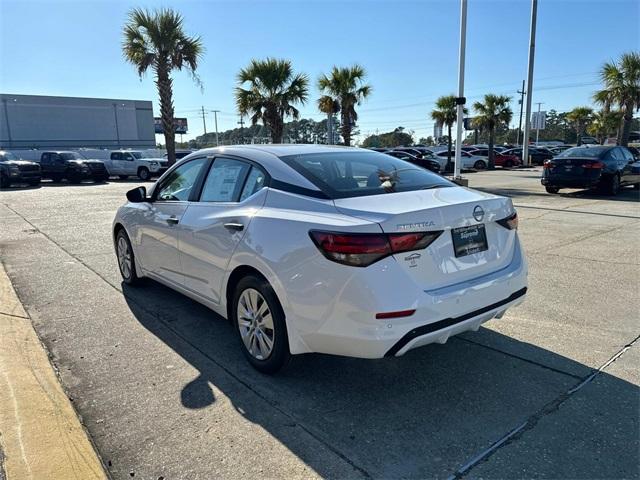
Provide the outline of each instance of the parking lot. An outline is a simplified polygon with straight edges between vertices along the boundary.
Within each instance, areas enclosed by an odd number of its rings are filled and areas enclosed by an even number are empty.
[[[0,257],[106,467],[112,478],[174,479],[179,478],[447,478],[452,477],[639,478],[639,374],[640,294],[640,198],[637,190],[626,189],[615,198],[578,191],[549,196],[539,183],[540,169],[483,172],[468,175],[471,187],[511,196],[520,216],[520,233],[529,263],[529,293],[525,303],[480,329],[435,345],[411,351],[403,357],[372,361],[317,355],[300,356],[282,375],[261,376],[246,363],[229,324],[195,302],[151,281],[141,288],[122,287],[111,240],[111,221],[127,190],[137,185],[134,181],[73,185],[43,183],[40,188],[13,188],[0,192]]]

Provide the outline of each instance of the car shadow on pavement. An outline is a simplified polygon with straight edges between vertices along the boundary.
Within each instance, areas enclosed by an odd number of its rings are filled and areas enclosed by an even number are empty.
[[[141,288],[122,287],[131,312],[141,324],[198,371],[198,375],[181,389],[181,406],[188,409],[216,408],[217,400],[212,386],[223,393],[246,419],[262,427],[322,477],[336,477],[336,472],[317,454],[320,447],[336,453],[354,468],[350,478],[429,478],[447,476],[523,422],[531,422],[526,441],[505,447],[515,460],[484,476],[519,477],[526,471],[535,476],[553,478],[634,477],[637,473],[638,450],[638,405],[640,391],[636,385],[603,372],[592,383],[569,398],[565,394],[593,372],[591,368],[540,347],[513,339],[487,328],[452,339],[445,345],[433,345],[414,350],[399,358],[368,360],[313,354],[297,356],[287,369],[275,376],[262,375],[251,368],[242,355],[239,340],[229,322],[199,304],[155,282],[149,281]]]

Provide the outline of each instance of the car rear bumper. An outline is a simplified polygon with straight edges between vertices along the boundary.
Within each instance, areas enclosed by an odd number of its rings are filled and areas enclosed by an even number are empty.
[[[593,188],[599,185],[601,178],[600,176],[578,177],[573,177],[558,175],[552,175],[548,176],[543,176],[541,180],[542,185],[564,188]]]
[[[507,266],[497,271],[466,281],[433,290],[416,289],[407,284],[407,289],[397,284],[399,279],[389,278],[387,282],[367,282],[366,277],[359,277],[360,285],[373,298],[379,299],[390,298],[390,308],[381,310],[379,304],[362,307],[356,310],[348,298],[337,298],[332,318],[324,320],[318,329],[301,335],[301,343],[293,343],[292,353],[316,352],[363,358],[378,358],[402,355],[413,348],[432,343],[444,343],[452,336],[468,330],[477,330],[481,324],[493,318],[501,318],[507,309],[524,301],[527,288],[527,265],[518,242],[516,241],[512,260]],[[409,307],[416,310],[411,316],[388,319],[376,319],[376,312],[402,310],[394,300],[401,295],[405,304],[413,296],[413,303]],[[349,286],[343,289],[342,296],[353,295]],[[288,324],[297,320],[288,316]],[[396,296],[391,292],[403,292]]]

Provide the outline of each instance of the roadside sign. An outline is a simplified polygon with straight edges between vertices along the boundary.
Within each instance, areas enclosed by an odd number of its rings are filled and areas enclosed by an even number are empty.
[[[531,122],[531,128],[537,130],[544,130],[546,125],[546,111],[542,111],[538,112],[533,112]]]
[[[186,134],[188,131],[188,127],[187,118],[174,118],[174,126],[176,134]],[[162,125],[161,117],[154,117],[154,125],[156,134],[160,134],[164,133]]]

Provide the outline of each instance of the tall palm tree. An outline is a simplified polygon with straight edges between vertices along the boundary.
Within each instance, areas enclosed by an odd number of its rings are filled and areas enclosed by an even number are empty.
[[[494,151],[495,131],[498,126],[508,125],[512,118],[513,113],[510,107],[511,97],[502,95],[486,94],[482,102],[474,102],[473,107],[476,112],[474,119],[474,123],[480,128],[489,132],[488,150],[488,169],[495,169],[495,164]]]
[[[448,154],[447,163],[445,167],[446,171],[453,171],[453,165],[451,161],[452,151],[452,127],[457,119],[457,114],[456,95],[440,96],[436,102],[436,108],[431,113],[431,118],[436,121],[439,125],[448,127]],[[464,113],[467,114],[468,110],[464,108]]]
[[[608,110],[613,105],[619,106],[623,113],[620,132],[618,138],[618,145],[628,146],[629,138],[634,110],[640,109],[640,52],[630,52],[622,55],[618,63],[612,62],[605,63],[601,69],[600,76],[604,85],[603,89],[595,93],[594,100]]]
[[[159,95],[161,117],[169,166],[175,162],[175,134],[173,95],[171,71],[186,69],[192,76],[195,82],[201,87],[201,83],[195,72],[204,50],[200,36],[190,37],[183,32],[183,16],[171,9],[161,9],[152,11],[137,8],[130,11],[123,30],[124,37],[122,48],[125,59],[136,67],[139,76],[143,77],[149,68],[153,70]]]
[[[601,145],[605,139],[609,137],[612,132],[616,132],[619,128],[623,117],[623,112],[618,110],[612,111],[602,110],[594,113],[592,119],[591,123],[587,128],[587,132],[597,138]]]
[[[326,96],[334,99],[339,104],[341,113],[341,132],[345,146],[350,146],[352,130],[358,117],[355,106],[361,104],[371,93],[372,87],[364,83],[366,75],[364,68],[357,64],[350,67],[338,67],[334,66],[329,76],[323,74],[318,80],[318,88]]]
[[[252,124],[256,125],[260,120],[269,131],[273,143],[282,143],[285,115],[295,119],[299,119],[299,112],[293,104],[304,104],[308,97],[308,77],[304,74],[294,74],[291,61],[282,59],[268,58],[264,60],[253,59],[247,67],[240,70],[237,77],[238,85],[235,90],[237,109],[241,115],[250,115]],[[248,88],[243,88],[246,84]]]
[[[327,95],[323,95],[325,96],[320,97],[317,102],[319,110],[327,115],[327,144],[331,144],[335,143],[333,131],[334,133],[333,123],[334,115],[340,112],[340,106],[339,102],[332,97]]]
[[[567,113],[566,117],[567,121],[573,125],[576,131],[577,139],[577,145],[581,145],[582,141],[582,136],[585,130],[591,121],[593,114],[593,110],[589,107],[583,106],[581,107],[577,107]]]

